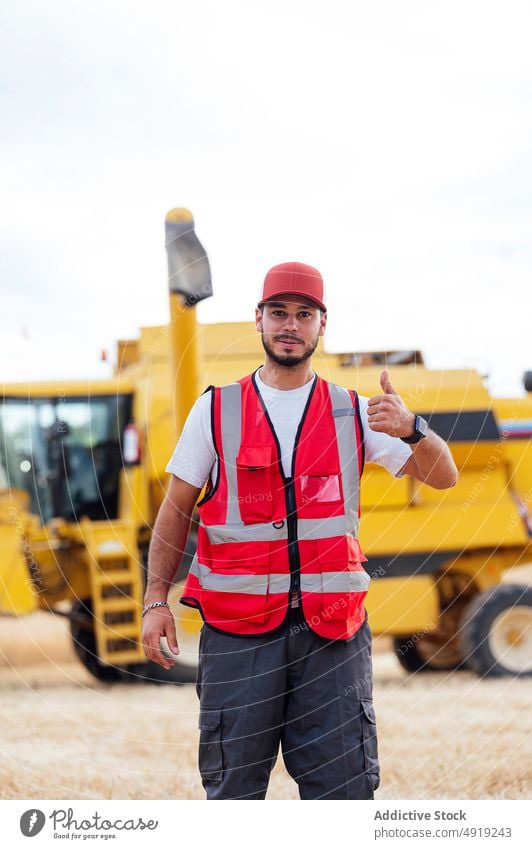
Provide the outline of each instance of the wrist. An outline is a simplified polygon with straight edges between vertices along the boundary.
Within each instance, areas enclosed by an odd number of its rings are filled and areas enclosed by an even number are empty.
[[[159,610],[162,608],[170,608],[170,606],[166,600],[157,600],[144,605],[142,612],[142,617],[144,617],[149,611],[154,610]]]
[[[415,433],[416,419],[416,414],[407,410],[408,418],[408,422],[405,426],[405,431],[400,435],[400,439],[413,437]]]
[[[428,435],[428,423],[424,418],[416,414],[412,414],[414,417],[414,422],[411,435],[400,437],[402,441],[410,445],[417,444]]]
[[[150,604],[155,601],[167,601],[168,597],[168,587],[165,585],[149,585],[146,589],[144,597],[144,605]]]

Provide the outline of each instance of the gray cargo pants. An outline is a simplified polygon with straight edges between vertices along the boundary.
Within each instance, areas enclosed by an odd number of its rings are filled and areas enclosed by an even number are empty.
[[[200,654],[196,689],[200,700],[200,718],[199,769],[208,799],[264,799],[281,744],[284,763],[291,777],[298,783],[300,799],[373,799],[380,780],[375,717],[372,698],[371,630],[367,621],[349,641],[330,641],[315,634],[304,621],[299,608],[293,608],[284,627],[274,635],[240,637],[221,633],[203,624],[200,637]]]

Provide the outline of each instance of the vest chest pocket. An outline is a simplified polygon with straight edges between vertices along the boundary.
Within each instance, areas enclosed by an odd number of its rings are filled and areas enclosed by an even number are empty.
[[[272,449],[268,446],[241,446],[236,462],[237,470],[237,483],[238,493],[229,495],[229,497],[237,497],[242,521],[246,524],[258,523],[268,521],[273,517],[274,509],[272,487],[272,471],[271,467],[272,457]]]
[[[315,474],[300,475],[301,499],[303,504],[313,503],[326,504],[331,504],[339,502],[341,498],[340,474],[321,475]]]

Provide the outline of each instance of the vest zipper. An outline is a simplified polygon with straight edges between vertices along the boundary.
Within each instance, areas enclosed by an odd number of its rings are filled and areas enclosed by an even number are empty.
[[[285,478],[285,492],[287,516],[288,553],[291,577],[289,592],[289,598],[291,602],[293,592],[296,592],[299,599],[300,585],[300,560],[297,533],[297,521],[294,478]]]
[[[318,381],[318,377],[315,373],[313,381],[295,437],[292,460],[291,473],[289,477],[285,475],[281,459],[281,451],[279,441],[267,409],[256,382],[256,375],[258,368],[251,376],[251,381],[271,431],[276,446],[279,471],[284,484],[285,492],[285,501],[287,516],[288,557],[291,577],[288,598],[288,604],[290,608],[293,593],[297,592],[298,602],[301,607],[300,578],[300,556],[298,543],[296,503],[294,478],[295,474],[296,454],[300,436]]]

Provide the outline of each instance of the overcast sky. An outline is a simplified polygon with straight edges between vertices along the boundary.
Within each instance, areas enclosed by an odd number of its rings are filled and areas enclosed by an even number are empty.
[[[488,374],[495,394],[519,394],[522,371],[532,366],[529,324],[532,286],[532,5],[527,2],[407,2],[224,1],[80,2],[4,2],[0,22],[1,104],[0,208],[1,270],[0,354],[2,380],[106,376],[110,367],[99,362],[99,351],[144,325],[165,323],[168,317],[164,216],[174,205],[190,207],[213,269],[214,297],[197,308],[201,321],[251,319],[264,272],[275,263],[294,259],[316,265],[325,276],[329,317],[326,345],[330,351],[420,346],[432,367],[475,367]]]

